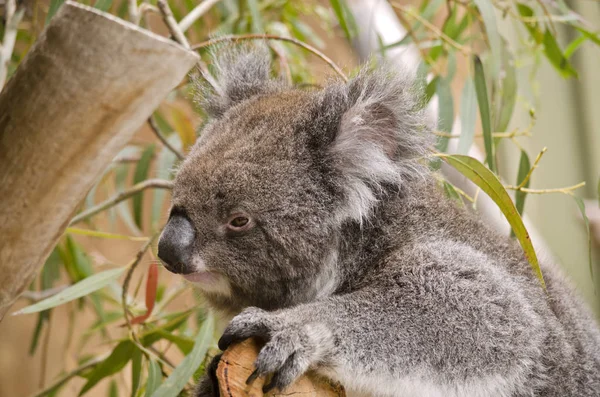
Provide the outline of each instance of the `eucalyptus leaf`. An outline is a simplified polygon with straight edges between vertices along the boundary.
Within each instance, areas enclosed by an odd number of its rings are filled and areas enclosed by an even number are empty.
[[[177,397],[188,381],[202,363],[205,357],[213,336],[214,330],[214,320],[212,316],[208,316],[195,339],[194,348],[181,362],[169,376],[152,395],[152,397]]]
[[[492,172],[496,173],[496,168],[491,128],[490,110],[489,106],[486,82],[482,63],[479,57],[475,56],[474,63],[474,80],[482,127],[487,162]]]
[[[154,359],[150,359],[148,369],[148,376],[145,393],[145,397],[151,397],[153,393],[157,390],[161,383],[162,379],[162,373],[159,365]]]
[[[102,288],[110,283],[124,273],[127,267],[122,267],[101,272],[90,276],[65,289],[53,296],[17,311],[13,315],[29,314],[46,310],[58,306],[89,294]]]
[[[441,158],[460,172],[483,190],[496,204],[505,216],[512,228],[523,249],[526,256],[533,270],[539,279],[543,287],[546,288],[541,269],[539,265],[536,253],[533,246],[528,232],[512,200],[502,184],[493,172],[492,172],[477,160],[471,157],[462,155],[453,155],[439,154]]]
[[[133,181],[134,185],[148,179],[149,171],[155,147],[151,145],[144,150],[135,170]],[[140,192],[133,196],[132,201],[133,214],[135,222],[138,228],[142,229],[142,214],[144,193]]]
[[[341,27],[345,34],[347,39],[350,40],[355,36],[356,32],[356,23],[352,14],[348,6],[345,2],[345,0],[330,0],[331,6]]]
[[[573,197],[585,223],[587,233],[588,247],[588,265],[591,279],[594,279],[593,265],[592,258],[592,233],[590,229],[590,224],[589,219],[586,212],[585,205],[583,201],[580,197],[574,196]]]
[[[521,184],[531,168],[530,161],[528,156],[526,152],[522,149],[521,153],[517,178],[517,185]],[[523,214],[526,195],[526,192],[518,190],[515,195],[515,205],[518,212],[521,216]],[[528,188],[530,183],[529,179],[522,187]]]
[[[473,0],[479,10],[484,23],[490,48],[491,52],[491,76],[495,79],[499,77],[500,71],[502,50],[501,41],[501,37],[498,31],[493,3],[489,0]]]
[[[446,78],[440,78],[437,83],[436,93],[438,98],[438,109],[439,109],[437,130],[444,133],[450,133],[452,129],[454,117],[454,107],[452,94],[449,82]],[[436,147],[440,152],[444,152],[447,150],[449,139],[448,137],[438,137]]]
[[[80,391],[79,396],[81,396],[94,387],[99,382],[103,379],[119,372],[129,361],[137,348],[133,342],[129,340],[126,340],[118,344],[104,361],[95,367],[93,371],[87,377],[88,381]]]
[[[475,132],[475,128],[477,109],[477,102],[475,89],[473,81],[471,78],[467,78],[462,91],[460,103],[460,121],[461,131],[457,151],[460,154],[467,154],[473,142]]]

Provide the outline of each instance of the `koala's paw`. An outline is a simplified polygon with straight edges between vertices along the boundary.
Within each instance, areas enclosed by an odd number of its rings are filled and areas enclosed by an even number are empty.
[[[333,339],[332,334],[325,326],[296,319],[287,320],[282,313],[273,314],[257,308],[248,308],[233,319],[226,329],[219,342],[219,348],[224,350],[231,344],[251,337],[255,337],[267,341],[257,357],[255,364],[256,369],[248,379],[246,383],[250,383],[259,376],[273,375],[270,382],[264,386],[263,392],[267,392],[274,388],[282,390],[291,384],[311,367],[326,360],[333,348]]]

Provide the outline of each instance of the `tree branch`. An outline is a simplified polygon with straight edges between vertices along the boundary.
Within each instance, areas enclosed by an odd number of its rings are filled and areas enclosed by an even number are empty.
[[[180,21],[178,25],[180,30],[183,32],[187,31],[193,24],[195,22],[203,16],[207,12],[217,3],[221,0],[205,0],[197,6]]]
[[[146,189],[151,188],[172,189],[172,182],[170,181],[159,179],[150,179],[139,183],[124,191],[118,193],[105,201],[78,214],[70,221],[69,226],[87,219],[121,202]]]
[[[183,160],[184,159],[184,155],[180,152],[168,142],[168,141],[162,134],[156,123],[156,122],[152,116],[148,119],[148,123],[154,133],[164,146],[172,152],[177,156],[179,160]]]
[[[314,47],[294,38],[268,34],[245,34],[243,35],[227,35],[205,41],[191,46],[191,50],[197,50],[220,43],[230,41],[234,42],[248,40],[278,40],[292,43],[305,49],[312,53],[321,59],[331,67],[344,81],[348,81],[347,77],[340,67],[333,62],[330,58]]]

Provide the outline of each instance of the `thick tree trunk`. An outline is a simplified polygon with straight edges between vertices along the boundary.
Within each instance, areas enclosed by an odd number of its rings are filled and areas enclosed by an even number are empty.
[[[67,1],[45,30],[0,95],[0,321],[22,291],[27,287],[59,238],[77,207],[98,176],[170,91],[178,84],[198,59],[197,55],[164,38],[97,10]]]

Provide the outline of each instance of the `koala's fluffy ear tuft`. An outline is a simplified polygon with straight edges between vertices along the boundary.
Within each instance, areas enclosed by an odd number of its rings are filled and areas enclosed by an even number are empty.
[[[280,91],[285,88],[285,84],[282,80],[271,78],[271,57],[267,45],[262,42],[254,44],[237,44],[228,42],[224,45],[218,46],[212,51],[213,66],[217,85],[216,89],[200,78],[196,78],[197,90],[195,96],[196,102],[213,117],[219,117],[232,106],[258,95],[270,94]]]
[[[429,172],[423,159],[434,140],[426,120],[420,95],[409,72],[393,69],[388,64],[373,71],[365,68],[354,78],[345,85],[335,84],[326,88],[324,103],[333,100],[343,100],[345,104],[337,130],[329,148],[334,167],[339,171],[344,180],[342,184],[346,191],[347,204],[341,208],[337,217],[341,220],[352,218],[360,222],[367,217],[377,199],[378,193],[387,185],[401,186],[403,182],[423,176]]]

